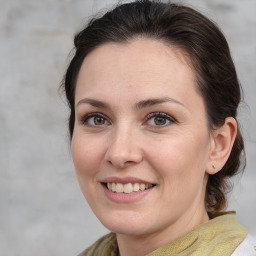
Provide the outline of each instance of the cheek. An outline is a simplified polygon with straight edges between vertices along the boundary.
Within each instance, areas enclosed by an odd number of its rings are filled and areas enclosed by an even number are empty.
[[[155,154],[155,159],[152,155],[149,159],[152,159],[150,164],[158,175],[160,182],[163,186],[159,186],[162,192],[161,200],[163,202],[163,211],[167,210],[175,215],[176,214],[177,216],[187,209],[195,200],[202,201],[205,193],[204,180],[207,155],[205,148],[200,147],[206,142],[189,140],[186,136],[186,139],[178,139],[168,140],[159,147],[153,149],[158,154]],[[177,206],[174,209],[173,206]]]
[[[98,183],[98,175],[104,154],[102,149],[101,144],[90,137],[86,136],[83,134],[79,134],[78,132],[74,132],[71,145],[72,149],[72,155],[77,177],[81,190],[84,196],[89,204],[93,208],[95,204],[95,195],[99,192],[97,191],[98,187],[97,185]]]
[[[100,165],[102,157],[103,157],[103,151],[99,144],[93,140],[84,136],[80,136],[79,134],[74,133],[72,140],[72,155],[76,171],[79,179],[84,176],[88,177],[90,176],[94,176],[97,172],[99,168],[97,167]]]
[[[147,159],[151,159],[151,164],[163,179],[165,183],[169,183],[173,185],[177,181],[184,183],[192,183],[196,179],[200,178],[201,180],[204,175],[207,161],[208,157],[208,150],[209,144],[207,134],[200,134],[196,133],[190,134],[178,133],[170,137],[163,140],[158,144],[154,146],[151,152],[147,152],[152,155]],[[152,154],[157,151],[157,154]]]

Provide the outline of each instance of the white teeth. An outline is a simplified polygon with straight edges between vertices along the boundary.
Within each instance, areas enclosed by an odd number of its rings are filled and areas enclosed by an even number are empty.
[[[117,193],[123,193],[124,192],[124,188],[123,184],[119,183],[117,183],[115,189]]]
[[[140,184],[140,190],[143,190],[141,191],[145,190],[145,186],[147,185],[143,184]]]
[[[136,183],[132,184],[132,183],[123,184],[119,183],[107,183],[107,187],[110,191],[118,193],[130,193],[134,192],[143,191],[152,187],[153,187],[153,184],[146,184],[140,183],[142,184]]]
[[[139,183],[135,183],[133,186],[133,190],[136,192],[139,191],[140,187]]]
[[[133,187],[131,183],[127,183],[129,184],[126,184],[122,187],[124,187],[123,191],[124,189],[124,193],[129,193],[133,192]]]

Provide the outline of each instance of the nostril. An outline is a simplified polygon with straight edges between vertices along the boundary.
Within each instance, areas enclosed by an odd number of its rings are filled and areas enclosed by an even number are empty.
[[[124,164],[126,165],[131,164],[134,162],[132,161],[126,161]]]

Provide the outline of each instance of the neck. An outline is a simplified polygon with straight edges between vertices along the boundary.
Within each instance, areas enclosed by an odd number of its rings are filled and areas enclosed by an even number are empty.
[[[192,215],[183,216],[178,220],[170,226],[164,228],[159,231],[151,232],[149,234],[137,235],[131,235],[117,234],[117,239],[119,250],[120,256],[127,256],[131,255],[136,256],[143,256],[172,241],[185,234],[199,225],[208,222],[209,218],[205,209],[202,211],[197,211]]]

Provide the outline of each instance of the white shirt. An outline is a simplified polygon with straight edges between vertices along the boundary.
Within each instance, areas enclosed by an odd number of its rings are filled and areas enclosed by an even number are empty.
[[[256,256],[256,253],[255,248],[256,242],[254,238],[249,235],[243,240],[243,241],[236,249],[232,254],[231,256]]]

